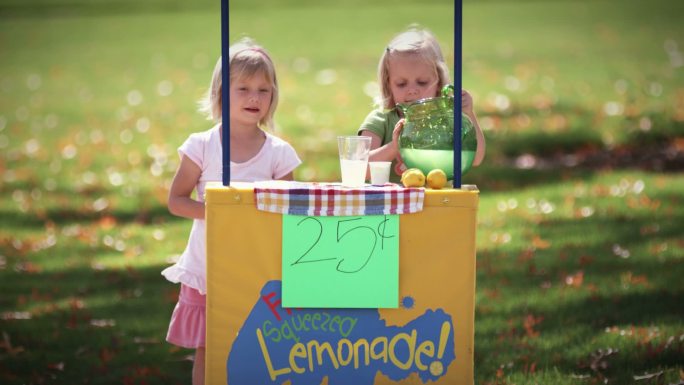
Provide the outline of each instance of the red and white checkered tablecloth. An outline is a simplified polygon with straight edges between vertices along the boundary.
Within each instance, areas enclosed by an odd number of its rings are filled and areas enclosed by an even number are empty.
[[[309,183],[281,181],[255,182],[254,190],[257,209],[268,212],[295,215],[318,216],[349,216],[395,214],[408,214],[422,211],[424,196],[424,188],[407,188],[390,183],[381,186],[371,185],[358,188],[349,188],[343,187],[338,183]]]

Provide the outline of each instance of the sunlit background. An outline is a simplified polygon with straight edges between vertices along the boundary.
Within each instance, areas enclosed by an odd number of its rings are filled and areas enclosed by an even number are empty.
[[[463,182],[480,187],[476,355],[478,383],[523,383],[552,378],[552,383],[600,382],[605,378],[635,379],[633,373],[659,373],[651,383],[684,382],[682,291],[682,204],[684,154],[684,2],[674,0],[634,1],[552,1],[465,0],[463,12],[463,84],[471,93],[487,142],[486,164],[465,174]],[[196,111],[220,52],[220,1],[38,0],[0,0],[0,383],[76,383],[73,378],[99,378],[102,384],[128,377],[135,384],[143,372],[162,383],[184,382],[190,372],[186,352],[173,349],[162,340],[177,290],[158,275],[162,268],[176,259],[184,245],[190,222],[170,216],[165,209],[168,189],[179,160],[177,149],[190,133],[207,130],[213,124]],[[377,62],[390,39],[413,23],[432,30],[453,67],[453,3],[449,1],[383,0],[379,1],[247,0],[231,2],[231,41],[249,35],[271,52],[281,87],[281,100],[276,113],[276,134],[291,142],[304,162],[294,174],[301,181],[335,181],[340,178],[334,136],[354,133],[374,104]],[[590,301],[589,312],[626,310],[623,316],[584,317],[596,334],[575,331],[562,321],[576,313],[570,308],[551,316],[552,305],[570,299]],[[648,334],[654,326],[659,331],[647,341],[663,348],[657,355],[639,356],[644,339],[631,339],[625,330]],[[578,338],[587,348],[554,354]],[[610,302],[633,289],[644,296]],[[638,312],[642,300],[650,304],[650,317]],[[605,348],[618,346],[627,352],[617,358]],[[84,332],[93,344],[74,342]],[[620,365],[635,368],[626,375]]]

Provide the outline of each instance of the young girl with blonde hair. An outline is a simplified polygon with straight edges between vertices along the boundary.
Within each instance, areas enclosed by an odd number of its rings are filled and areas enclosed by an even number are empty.
[[[215,67],[209,90],[201,105],[201,111],[206,112],[217,125],[206,131],[193,134],[178,148],[181,161],[170,188],[168,206],[171,213],[194,220],[187,246],[177,263],[163,271],[162,275],[172,282],[181,284],[179,299],[172,315],[166,340],[175,345],[196,350],[192,376],[194,385],[204,383],[205,342],[206,326],[206,274],[204,189],[208,181],[222,181],[222,161],[221,136],[230,134],[230,154],[231,180],[250,182],[275,179],[292,180],[294,170],[301,162],[292,146],[262,128],[273,127],[273,119],[278,100],[278,85],[273,61],[265,50],[248,39],[243,39],[229,48],[230,84],[230,132],[223,131],[222,122],[222,63],[220,57]],[[196,198],[191,197],[196,189]]]
[[[376,103],[378,108],[370,112],[358,130],[359,135],[371,137],[370,161],[393,161],[394,173],[390,179],[397,181],[405,168],[399,153],[398,140],[404,121],[396,104],[406,104],[425,98],[440,96],[441,89],[449,83],[449,71],[437,40],[428,30],[412,27],[393,38],[383,52],[378,67],[378,81],[381,93]],[[485,152],[485,140],[474,113],[472,97],[466,90],[461,90],[461,109],[472,121],[476,131],[477,145],[473,166],[477,166],[482,162]]]

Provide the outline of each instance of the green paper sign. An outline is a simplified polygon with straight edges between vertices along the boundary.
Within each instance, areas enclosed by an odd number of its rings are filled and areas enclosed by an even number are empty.
[[[399,270],[399,215],[342,216],[344,217],[322,216],[303,216],[283,215],[282,226],[282,307],[315,308],[397,308],[399,296],[398,288]]]

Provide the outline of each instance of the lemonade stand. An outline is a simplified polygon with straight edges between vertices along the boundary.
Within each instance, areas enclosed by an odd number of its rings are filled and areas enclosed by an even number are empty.
[[[253,184],[230,183],[229,151],[224,151],[224,181],[206,187],[207,269],[207,318],[206,383],[238,385],[267,384],[313,385],[326,384],[473,384],[475,257],[476,218],[480,193],[475,186],[461,185],[461,156],[462,139],[460,124],[453,127],[453,188],[437,190],[390,185],[347,188],[338,184],[293,182]],[[460,57],[461,1],[456,1],[456,57]],[[227,50],[228,1],[222,0],[223,47]],[[455,71],[455,89],[460,89],[460,62]],[[224,116],[227,116],[228,87],[224,87]],[[453,114],[460,117],[460,103],[455,103]],[[230,135],[223,135],[226,150]],[[224,84],[229,84],[224,70]]]

